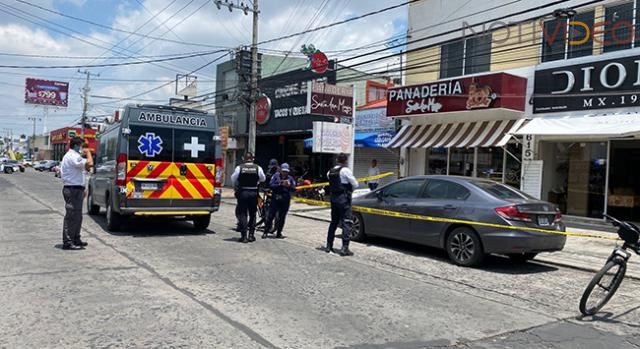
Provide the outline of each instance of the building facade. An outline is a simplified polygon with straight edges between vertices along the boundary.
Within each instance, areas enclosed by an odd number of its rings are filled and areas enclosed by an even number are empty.
[[[444,173],[497,179],[520,188],[533,196],[556,203],[565,214],[600,219],[603,213],[610,213],[628,220],[640,212],[640,182],[628,175],[640,148],[638,121],[638,61],[640,53],[640,31],[637,26],[640,13],[637,0],[609,1],[567,1],[561,4],[553,1],[494,1],[489,8],[486,3],[460,0],[424,0],[410,5],[406,73],[407,85],[447,84],[467,78],[479,80],[502,74],[524,79],[526,87],[519,99],[524,108],[500,108],[495,103],[505,96],[488,83],[463,86],[462,91],[430,90],[423,97],[436,97],[430,105],[428,98],[416,106],[422,99],[413,100],[412,112],[402,116],[404,134],[393,140],[402,147],[403,174]],[[476,140],[468,135],[469,142],[458,142],[442,129],[473,127],[472,123],[480,123]],[[466,98],[485,98],[484,106],[450,110],[456,93]],[[497,143],[478,140],[484,136],[503,140]],[[442,105],[437,112],[428,112],[433,103]],[[408,139],[409,131],[418,133]],[[501,127],[504,122],[515,123]]]

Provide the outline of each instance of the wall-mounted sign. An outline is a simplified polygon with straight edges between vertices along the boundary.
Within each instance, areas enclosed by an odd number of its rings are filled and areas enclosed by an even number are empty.
[[[382,108],[359,110],[356,113],[356,132],[395,132],[395,121],[391,118],[387,117],[386,112],[386,108],[382,107]]]
[[[640,106],[640,56],[634,56],[566,66],[549,69],[542,69],[535,72],[533,107],[533,113],[544,113],[614,108],[635,107]]]
[[[320,153],[341,154],[339,153],[351,154],[353,149],[353,129],[352,125],[339,123],[323,122],[313,122],[313,153]]]
[[[328,70],[323,74],[318,74],[306,69],[301,69],[265,78],[259,80],[258,85],[261,93],[269,97],[271,101],[271,107],[270,118],[268,122],[258,126],[258,133],[278,133],[284,131],[311,131],[313,121],[329,121],[333,119],[326,116],[312,115],[307,112],[308,93],[308,89],[311,85],[311,81],[322,80],[326,82],[335,84],[336,80],[336,70]],[[332,60],[331,64],[336,64]]]
[[[271,104],[271,99],[267,96],[260,96],[256,101],[255,111],[256,113],[256,120],[257,124],[262,125],[266,124],[270,120]]]
[[[307,68],[317,74],[322,74],[326,72],[329,68],[330,63],[328,57],[324,53],[319,50],[312,44],[310,45],[302,45],[301,52],[306,55],[309,61]]]
[[[505,73],[498,73],[464,78],[438,81],[423,84],[390,88],[387,95],[387,116],[407,116],[453,112],[482,109],[504,108],[524,112],[526,88],[526,79]]]
[[[62,107],[68,107],[68,95],[69,83],[65,82],[44,80],[31,78],[27,78],[25,84],[25,103],[31,104],[48,105]]]
[[[339,86],[313,81],[307,95],[307,113],[317,115],[332,116],[339,120],[344,117],[351,118],[354,116],[355,108],[354,90],[352,86]]]

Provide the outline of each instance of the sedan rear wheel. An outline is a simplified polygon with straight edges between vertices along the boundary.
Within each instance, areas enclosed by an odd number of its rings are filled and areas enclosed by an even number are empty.
[[[359,213],[354,213],[352,216],[352,222],[351,229],[349,233],[350,235],[350,239],[354,241],[363,241],[367,238],[364,229],[364,224],[362,215]]]
[[[450,258],[455,264],[463,266],[473,266],[479,264],[484,257],[484,252],[480,240],[475,232],[471,228],[465,227],[458,227],[451,232],[448,237],[446,243],[446,249]]]

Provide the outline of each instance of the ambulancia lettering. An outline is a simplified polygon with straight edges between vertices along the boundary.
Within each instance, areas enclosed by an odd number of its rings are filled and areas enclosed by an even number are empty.
[[[148,112],[141,112],[139,116],[139,121],[144,121],[167,124],[186,126],[203,127],[207,128],[207,123],[205,118],[196,117],[190,116],[178,115],[164,114]]]

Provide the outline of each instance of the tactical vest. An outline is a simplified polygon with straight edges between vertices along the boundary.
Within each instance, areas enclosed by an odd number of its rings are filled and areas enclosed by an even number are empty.
[[[238,177],[239,188],[256,188],[258,184],[259,180],[259,166],[255,164],[250,163],[240,165],[240,173]]]
[[[331,169],[328,176],[329,180],[329,189],[332,194],[340,194],[352,191],[352,187],[351,184],[345,184],[341,183],[340,173],[344,166],[339,166]]]

